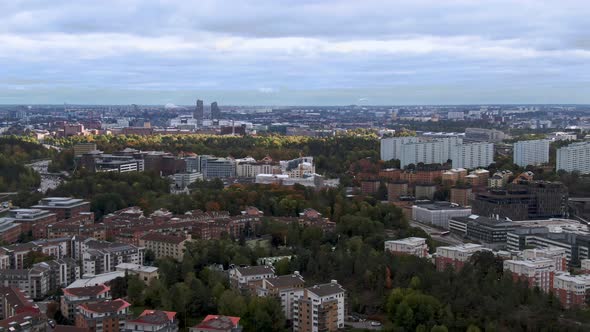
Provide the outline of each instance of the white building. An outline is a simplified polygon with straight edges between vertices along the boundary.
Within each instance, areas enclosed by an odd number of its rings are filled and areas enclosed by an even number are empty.
[[[181,189],[186,187],[192,183],[193,183],[199,180],[203,180],[203,176],[202,173],[196,172],[191,172],[187,173],[178,173],[174,174],[174,182],[176,187]]]
[[[504,271],[509,271],[512,275],[514,280],[527,281],[530,286],[535,286],[546,292],[551,290],[553,276],[556,271],[555,263],[552,259],[546,258],[532,258],[534,259],[514,260],[507,260],[503,262],[503,267]]]
[[[446,162],[450,159],[452,159],[452,152],[455,146],[462,143],[462,138],[458,137],[445,137],[432,141],[402,144],[401,146],[400,167],[405,167],[411,164],[416,164],[420,163],[429,164],[437,163],[441,164]]]
[[[265,265],[257,266],[236,267],[229,270],[230,286],[235,289],[246,289],[250,287],[252,282],[260,282],[264,279],[274,278],[276,276],[275,274],[274,267]]]
[[[528,140],[526,141],[519,141],[514,143],[513,150],[513,159],[515,164],[519,166],[524,167],[531,165],[535,166],[547,163],[549,162],[549,154],[550,140]]]
[[[460,144],[453,147],[451,152],[452,166],[454,168],[461,168],[472,169],[480,167],[487,167],[494,162],[494,143],[481,142],[483,143]]]
[[[426,204],[414,205],[412,208],[412,219],[423,223],[433,225],[445,229],[449,229],[449,220],[454,217],[468,217],[471,213],[471,209],[459,206],[455,204],[451,204],[447,202],[437,202],[433,204]]]
[[[386,251],[393,253],[394,255],[398,254],[405,255],[411,255],[419,257],[426,257],[428,254],[428,246],[425,238],[413,237],[406,238],[397,240],[390,240],[386,241],[384,246]]]
[[[380,151],[381,160],[388,161],[394,159],[401,159],[401,148],[402,144],[415,143],[419,142],[419,138],[414,136],[410,136],[408,137],[394,137],[381,139],[380,144],[381,153]]]
[[[569,172],[577,171],[583,174],[590,174],[590,142],[582,142],[578,143],[574,143],[558,149],[557,153],[556,170],[563,170]]]

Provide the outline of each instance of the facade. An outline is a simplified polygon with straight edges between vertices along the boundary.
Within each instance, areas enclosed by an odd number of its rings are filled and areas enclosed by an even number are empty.
[[[21,233],[22,233],[21,229],[21,225],[8,218],[0,218],[0,242],[9,244],[17,242]],[[0,266],[1,269],[1,263]]]
[[[392,253],[394,255],[411,255],[423,258],[428,256],[428,246],[425,238],[413,237],[406,238],[397,240],[389,240],[385,241],[385,251]]]
[[[220,119],[221,115],[221,113],[217,102],[212,102],[210,106],[211,115],[211,119]]]
[[[293,325],[293,331],[302,332],[337,331],[344,328],[344,324],[346,309],[345,290],[338,284],[336,280],[332,280],[330,283],[317,285],[304,289],[303,294],[294,302]]]
[[[294,274],[274,277],[262,280],[262,284],[257,290],[257,296],[271,296],[276,298],[281,304],[282,309],[286,319],[291,320],[293,319],[293,315],[294,303],[296,299],[302,296],[304,291],[304,280],[297,270]]]
[[[210,156],[200,156],[200,171],[206,179],[235,177],[235,164],[233,160],[228,158],[218,158]]]
[[[562,148],[557,149],[556,170],[563,170],[569,172],[579,171],[582,174],[590,174],[590,142],[581,142],[579,143],[574,143]]]
[[[78,313],[76,314],[75,327],[87,328],[92,332],[117,332],[124,331],[126,321],[129,317],[131,304],[122,299],[115,299],[117,300],[110,301],[94,302],[82,304],[78,306]]]
[[[480,167],[487,167],[494,162],[494,144],[483,142],[482,143],[460,144],[454,146],[451,152],[452,166],[454,168],[461,168],[472,169]]]
[[[37,209],[11,209],[9,213],[8,217],[0,218],[0,224],[5,223],[10,221],[15,224],[19,224],[21,232],[26,233],[30,232],[35,239],[47,238],[47,233],[46,229],[48,225],[57,222],[57,215],[47,210]],[[14,230],[8,234],[13,235]]]
[[[83,155],[97,150],[97,147],[96,143],[77,143],[79,144],[75,144],[73,148],[75,157],[80,157]]]
[[[503,263],[503,268],[505,272],[511,273],[514,281],[520,280],[527,282],[530,287],[537,287],[545,292],[548,292],[553,289],[553,280],[556,270],[555,263],[553,260],[546,258],[533,258],[535,259],[515,260],[505,260]]]
[[[174,174],[174,182],[176,187],[181,189],[186,187],[192,183],[193,183],[199,180],[203,180],[203,175],[202,173],[194,172],[192,172],[187,173],[178,173]]]
[[[388,200],[391,201],[397,201],[400,197],[409,195],[409,190],[408,183],[405,181],[394,181],[396,182],[389,183],[387,184],[388,192]]]
[[[414,196],[418,199],[433,199],[434,195],[437,189],[436,185],[432,184],[417,184],[415,187],[414,192]]]
[[[459,187],[454,187],[450,189],[450,202],[465,207],[470,206],[470,202],[472,194],[472,188],[468,186],[463,186]]]
[[[176,318],[176,312],[153,310],[148,309],[143,311],[138,318],[126,321],[125,324],[124,332],[178,332],[178,322]]]
[[[195,111],[193,117],[197,120],[199,125],[202,125],[204,118],[204,105],[202,100],[197,100],[196,103]]]
[[[515,143],[513,147],[513,160],[515,164],[519,166],[524,167],[531,165],[535,166],[548,163],[549,161],[549,154],[550,140],[528,140],[526,141],[519,141]]]
[[[447,266],[451,266],[456,270],[460,270],[473,254],[479,251],[488,250],[481,245],[470,243],[460,245],[454,246],[448,246],[438,247],[436,251],[435,261],[436,267],[438,271],[443,271]]]
[[[448,202],[436,202],[432,204],[426,204],[414,205],[412,208],[412,219],[422,223],[433,225],[445,229],[449,229],[449,219],[453,217],[468,216],[471,214],[471,209],[454,205]]]
[[[122,263],[116,266],[116,271],[122,271],[129,274],[133,275],[137,275],[139,279],[143,281],[147,285],[149,285],[151,281],[159,278],[158,268],[151,266],[145,266],[137,264],[129,263]]]
[[[501,131],[495,129],[473,128],[466,128],[465,133],[465,140],[477,142],[489,142],[498,143],[507,138],[507,135]]]
[[[21,313],[29,313],[31,314],[40,312],[38,306],[30,299],[27,296],[22,290],[16,287],[8,287],[0,286],[0,320],[7,319]]]
[[[80,199],[61,197],[49,197],[41,199],[38,204],[31,207],[32,209],[36,209],[47,210],[57,215],[57,220],[67,219],[79,216],[83,212],[90,212],[90,202]]]
[[[28,297],[35,299],[42,299],[50,292],[51,277],[50,268],[43,266],[36,265],[31,268],[25,269],[20,269],[4,270],[0,271],[0,286],[9,287],[15,287],[21,289]]]
[[[380,152],[381,160],[387,161],[395,159],[401,159],[401,153],[402,155],[401,149],[402,145],[410,143],[417,143],[420,139],[417,137],[393,137],[391,138],[387,138],[381,139],[380,144]]]
[[[78,306],[86,303],[106,301],[111,299],[110,287],[103,284],[85,287],[65,288],[63,290],[63,296],[61,296],[60,307],[62,314],[67,318],[74,321],[78,312]]]
[[[498,189],[503,188],[508,184],[510,177],[514,175],[511,171],[507,170],[506,170],[495,172],[493,176],[488,179],[488,187]]]
[[[447,137],[432,141],[409,143],[401,145],[400,167],[405,167],[411,164],[417,165],[418,163],[431,164],[441,164],[445,163],[450,159],[452,159],[452,152],[457,146],[462,144],[462,139],[458,137]]]
[[[114,243],[90,239],[79,241],[74,241],[77,250],[74,254],[82,263],[82,271],[84,275],[95,275],[115,271],[118,264],[125,263],[142,264],[144,260],[144,248],[124,243]]]
[[[167,257],[173,258],[181,262],[184,253],[186,242],[191,240],[191,236],[190,234],[186,236],[168,235],[154,232],[147,234],[140,239],[140,246],[144,247],[147,250],[154,252],[156,259]]]
[[[558,274],[554,277],[553,288],[554,293],[564,307],[568,308],[585,306],[587,293],[590,288],[590,275],[571,275],[567,272],[562,274]]]
[[[241,328],[239,325],[240,317],[227,316],[215,315],[208,315],[202,322],[195,326],[190,328],[188,332],[241,332]]]
[[[230,286],[235,289],[243,290],[247,290],[257,286],[261,284],[263,279],[275,278],[275,272],[274,267],[270,266],[262,265],[264,266],[257,266],[235,267],[229,271]]]

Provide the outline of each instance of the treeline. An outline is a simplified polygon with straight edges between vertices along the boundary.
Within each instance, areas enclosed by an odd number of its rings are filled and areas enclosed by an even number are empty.
[[[379,159],[379,142],[376,135],[367,133],[362,134],[353,133],[322,138],[269,135],[268,136],[251,136],[241,137],[202,135],[158,135],[144,136],[130,135],[126,136],[122,135],[81,136],[48,140],[49,143],[65,147],[70,147],[77,143],[84,142],[95,142],[99,150],[110,152],[121,150],[128,147],[143,150],[161,150],[177,154],[182,153],[194,153],[202,155],[229,156],[239,158],[250,156],[259,159],[269,156],[278,161],[296,158],[301,155],[314,156],[317,172],[329,176],[339,176],[345,174],[352,162],[365,158]]]
[[[52,152],[45,148],[31,137],[23,136],[0,136],[0,192],[29,191],[37,187],[40,182],[40,175],[30,168],[25,166],[25,164],[37,159],[47,158],[51,156]]]

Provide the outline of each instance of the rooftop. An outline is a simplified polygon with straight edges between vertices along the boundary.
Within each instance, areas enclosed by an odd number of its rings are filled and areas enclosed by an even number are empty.
[[[188,239],[187,238],[183,236],[169,235],[153,232],[145,235],[140,239],[146,241],[160,242],[164,242],[174,244],[179,244]]]
[[[138,318],[132,320],[128,320],[128,322],[147,324],[159,325],[163,325],[173,321],[178,313],[174,312],[155,310],[148,309],[143,311]]]
[[[217,330],[222,331],[230,330],[232,328],[238,326],[239,320],[240,322],[240,317],[225,316],[211,315],[207,315],[201,323],[195,326],[195,328],[212,330],[213,331]]]
[[[408,237],[408,238],[393,240],[387,240],[386,243],[394,243],[410,245],[419,245],[424,244],[426,240],[425,238],[415,237]]]
[[[261,266],[255,266],[237,267],[236,269],[241,275],[246,276],[250,276],[266,274],[274,274],[275,272],[273,267],[268,266],[264,265],[259,265]]]
[[[124,309],[131,306],[131,304],[122,299],[117,299],[112,301],[94,302],[81,304],[80,307],[88,311],[96,313],[115,313],[120,310]]]
[[[104,293],[110,290],[110,287],[103,284],[99,285],[93,286],[78,287],[68,288],[63,289],[64,295],[70,295],[79,297],[83,297],[96,296],[100,294]]]
[[[118,270],[128,270],[136,272],[142,272],[149,273],[158,272],[158,267],[139,265],[141,264],[127,263],[121,263],[116,266],[117,271]]]
[[[332,280],[330,283],[315,285],[311,287],[307,288],[307,290],[315,294],[320,297],[323,297],[338,294],[346,291],[344,289],[340,284],[338,284],[336,280]]]
[[[266,279],[266,283],[267,282],[274,286],[274,287],[281,288],[293,287],[300,284],[303,284],[304,282],[303,278],[297,272],[296,274],[284,275]]]

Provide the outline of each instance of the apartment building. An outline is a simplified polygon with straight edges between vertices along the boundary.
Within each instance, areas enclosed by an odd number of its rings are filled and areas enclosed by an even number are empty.
[[[141,247],[143,247],[147,250],[151,250],[155,255],[156,259],[167,257],[173,258],[178,261],[182,261],[185,249],[186,243],[192,240],[191,235],[168,235],[154,232],[144,235],[139,242]]]
[[[529,140],[525,141],[519,141],[513,144],[513,162],[517,165],[523,167],[530,165],[535,166],[548,163],[549,161],[549,154],[550,140]]]
[[[37,205],[32,206],[31,208],[34,209],[46,210],[56,214],[57,220],[61,220],[79,216],[83,212],[90,212],[90,202],[80,199],[64,197],[48,197],[40,200]]]
[[[411,255],[423,258],[428,256],[428,246],[425,238],[413,237],[406,238],[397,240],[386,240],[384,246],[386,251],[391,253],[394,255]]]
[[[125,321],[125,325],[124,332],[178,332],[178,321],[176,318],[177,313],[175,312],[156,310],[149,309],[143,311],[137,318]]]
[[[503,132],[495,129],[473,128],[465,128],[465,140],[469,141],[480,142],[489,142],[498,143],[509,137]]]
[[[92,239],[85,239],[75,246],[79,249],[78,258],[82,263],[82,273],[85,275],[95,275],[115,271],[118,264],[125,263],[142,264],[144,260],[144,248],[124,243],[114,243]]]
[[[137,275],[140,280],[143,280],[146,285],[149,285],[151,281],[159,278],[158,268],[153,266],[146,266],[137,264],[129,263],[122,263],[116,266],[116,271],[121,271],[127,273],[131,275]]]
[[[275,272],[274,267],[270,266],[262,265],[264,266],[256,266],[236,267],[229,270],[230,286],[235,289],[244,290],[254,289],[261,285],[263,279],[275,278]]]
[[[398,137],[384,138],[380,140],[380,154],[381,160],[387,161],[395,159],[401,159],[401,153],[402,145],[410,143],[415,143],[419,142],[419,138],[414,136],[408,137]]]
[[[28,297],[35,299],[42,299],[49,293],[51,282],[51,275],[49,267],[37,264],[32,267],[26,269],[22,269],[0,270],[0,286],[9,287],[15,287],[21,289]]]
[[[514,281],[520,280],[528,283],[529,286],[533,287],[537,287],[545,292],[549,292],[553,287],[553,280],[556,270],[555,261],[548,258],[531,258],[533,259],[515,260],[505,260],[503,263],[503,268],[506,273],[511,273]]]
[[[303,296],[304,286],[304,279],[297,271],[293,274],[280,276],[263,279],[261,286],[257,288],[257,295],[265,297],[270,296],[275,297],[281,304],[282,309],[286,319],[291,320],[293,319],[293,313],[294,303],[298,297]]]
[[[60,308],[63,315],[70,320],[74,321],[78,312],[78,306],[87,303],[95,303],[103,301],[111,300],[110,287],[103,284],[94,286],[63,288],[63,295],[60,301]]]
[[[36,313],[40,312],[38,307],[22,290],[17,287],[9,286],[10,287],[0,286],[0,320],[6,319],[21,313]]]
[[[435,261],[436,267],[438,271],[442,271],[448,266],[453,267],[456,271],[461,269],[473,254],[477,252],[485,250],[490,250],[485,248],[481,245],[471,243],[468,243],[455,246],[442,246],[437,248],[436,252]]]
[[[494,144],[492,143],[483,142],[481,143],[461,144],[453,146],[451,151],[452,167],[455,168],[459,168],[474,169],[480,167],[487,167],[494,162]]]
[[[0,242],[9,244],[17,242],[21,233],[22,233],[21,229],[21,225],[7,218],[0,218]]]
[[[117,299],[112,301],[108,301],[85,303],[78,306],[78,313],[76,314],[75,325],[76,327],[87,328],[92,332],[117,332],[124,331],[126,322],[129,317],[131,304],[122,299]]]
[[[564,307],[567,308],[585,306],[587,293],[590,288],[590,275],[570,275],[569,273],[555,274],[553,285],[553,291],[556,296]]]
[[[293,319],[293,331],[302,332],[337,331],[344,328],[344,323],[346,311],[346,293],[343,287],[338,284],[336,280],[333,280],[329,283],[317,285],[311,287],[305,288],[302,295],[294,302]]]
[[[590,142],[581,142],[579,143],[574,143],[564,147],[557,149],[556,170],[563,170],[569,172],[577,171],[583,174],[590,174]]]

